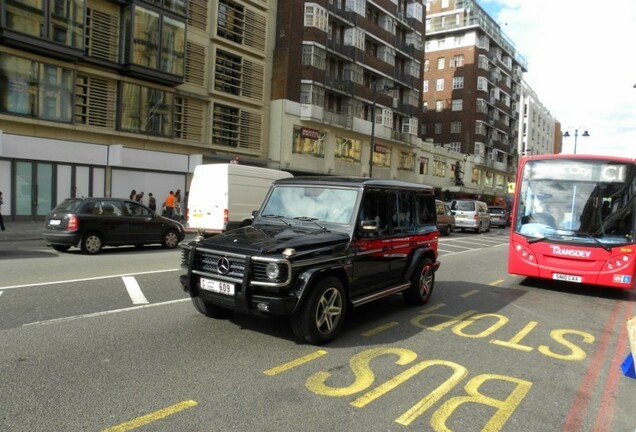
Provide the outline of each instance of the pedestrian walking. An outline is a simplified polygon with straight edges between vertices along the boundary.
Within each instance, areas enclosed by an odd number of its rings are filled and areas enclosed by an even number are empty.
[[[0,193],[0,230],[4,231],[5,230],[5,226],[3,220],[1,211],[1,207],[3,203],[3,196],[1,190]]]
[[[143,198],[144,194],[143,190],[142,192],[139,193],[135,195],[134,200],[137,202],[142,203]]]
[[[148,207],[152,210],[156,212],[156,200],[152,193],[149,193],[148,198]]]
[[[130,200],[134,200],[137,194],[136,190],[134,189],[132,189],[129,198]]]
[[[174,217],[174,211],[176,198],[174,193],[175,192],[171,190],[165,200],[164,204],[166,211],[166,216],[171,219],[175,218]]]

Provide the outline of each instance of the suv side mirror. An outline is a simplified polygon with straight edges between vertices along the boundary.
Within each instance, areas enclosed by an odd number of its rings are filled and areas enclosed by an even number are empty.
[[[363,232],[371,233],[380,231],[379,230],[379,221],[375,219],[370,219],[372,220],[362,220],[360,223],[360,227]]]

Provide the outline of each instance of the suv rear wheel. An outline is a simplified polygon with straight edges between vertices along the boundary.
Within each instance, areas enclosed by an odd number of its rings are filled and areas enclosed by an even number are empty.
[[[319,345],[324,344],[334,339],[342,326],[346,309],[346,300],[342,283],[336,277],[329,277],[317,281],[314,286],[310,287],[311,292],[305,302],[291,317],[292,330],[297,338],[312,344]]]
[[[416,271],[411,278],[411,287],[407,290],[403,292],[403,296],[406,302],[411,305],[422,305],[427,303],[432,295],[435,277],[434,268],[432,260],[428,258],[421,259],[421,261]]]

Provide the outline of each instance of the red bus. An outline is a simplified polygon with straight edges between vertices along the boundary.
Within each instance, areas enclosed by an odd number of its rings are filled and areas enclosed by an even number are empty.
[[[508,273],[524,276],[623,289],[630,289],[634,287],[636,263],[636,245],[634,240],[636,207],[636,159],[601,156],[559,154],[522,157],[519,163],[514,194],[508,263]]]

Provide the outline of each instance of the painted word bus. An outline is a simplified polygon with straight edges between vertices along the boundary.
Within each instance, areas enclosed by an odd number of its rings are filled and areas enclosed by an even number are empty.
[[[636,187],[636,159],[622,158],[607,156],[573,155],[560,154],[523,157],[519,163],[513,201],[513,216],[509,249],[508,268],[509,273],[518,275],[623,289],[634,288],[636,261],[635,227]]]

